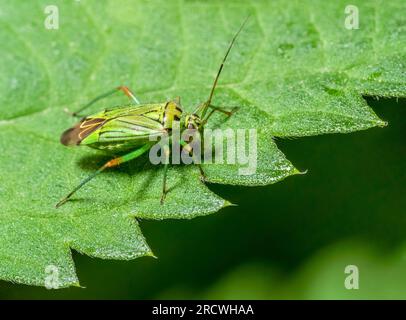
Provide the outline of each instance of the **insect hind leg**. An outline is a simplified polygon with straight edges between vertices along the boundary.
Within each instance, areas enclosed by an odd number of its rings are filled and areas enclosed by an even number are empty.
[[[70,112],[69,110],[65,109],[65,111],[69,114],[74,117],[82,118],[84,116],[79,114],[86,109],[87,109],[95,103],[116,93],[119,91],[121,91],[128,97],[137,104],[140,104],[139,100],[138,100],[130,89],[126,86],[120,86],[115,88],[96,97],[89,102],[83,106],[78,110],[74,112]]]
[[[142,147],[120,157],[115,158],[109,161],[99,168],[99,169],[83,180],[66,196],[62,200],[57,203],[55,207],[58,208],[64,204],[80,189],[86,184],[99,174],[105,170],[105,169],[115,167],[123,163],[131,160],[136,158],[140,156],[148,150],[149,150],[151,145],[147,144]]]
[[[120,90],[128,97],[133,100],[136,104],[140,104],[139,100],[138,100],[130,89],[126,86],[120,86],[115,90]]]

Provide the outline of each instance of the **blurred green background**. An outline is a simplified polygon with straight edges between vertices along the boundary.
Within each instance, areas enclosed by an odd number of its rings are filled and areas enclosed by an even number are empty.
[[[159,259],[143,258],[133,261],[105,261],[91,258],[74,253],[78,275],[84,288],[70,288],[57,291],[0,282],[0,298],[103,298],[118,299],[185,298],[189,299],[206,298],[271,299],[275,298],[314,299],[406,298],[406,211],[405,136],[406,100],[387,99],[379,100],[367,99],[370,105],[381,118],[389,122],[389,126],[345,135],[328,135],[289,140],[277,140],[278,146],[299,169],[309,171],[306,175],[291,177],[280,183],[266,187],[251,188],[211,185],[211,189],[238,205],[224,209],[217,214],[188,221],[141,221],[143,232]],[[348,265],[357,265],[359,269],[359,290],[344,289],[344,268]]]

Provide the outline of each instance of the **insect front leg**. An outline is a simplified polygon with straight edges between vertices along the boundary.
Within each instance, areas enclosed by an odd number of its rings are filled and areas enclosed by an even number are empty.
[[[163,151],[165,156],[164,172],[163,181],[162,192],[160,202],[161,206],[163,204],[166,197],[167,191],[168,193],[167,186],[167,176],[169,165],[170,149],[168,145],[166,145],[163,147]]]
[[[116,88],[107,92],[96,97],[85,105],[75,112],[71,113],[67,110],[66,109],[64,110],[72,115],[72,116],[77,117],[83,117],[83,115],[78,115],[82,112],[98,101],[118,92],[118,91],[122,91],[123,93],[137,104],[140,104],[139,100],[138,100],[129,88],[125,86],[120,86]]]
[[[104,171],[105,169],[115,167],[125,162],[129,161],[138,157],[150,149],[151,145],[147,144],[142,147],[138,149],[120,157],[115,158],[109,161],[102,166],[96,171],[92,174],[80,182],[78,186],[73,189],[69,194],[56,204],[56,209],[62,205],[68,201],[77,191],[90,181],[100,173]]]
[[[160,201],[161,205],[164,203],[166,196],[167,192],[168,194],[167,183],[167,175],[169,166],[170,150],[169,146],[165,145],[163,148],[163,151],[165,155],[165,161],[164,170],[163,183],[161,199]],[[193,159],[194,163],[198,165],[199,171],[200,171],[201,179],[203,182],[205,180],[206,176],[200,163],[197,163],[197,160],[189,144],[182,140],[180,140],[180,145],[188,152],[192,154]]]
[[[195,154],[193,153],[193,149],[191,148],[189,144],[187,144],[184,140],[180,140],[180,144],[184,149],[185,150],[192,155],[194,163],[198,166],[200,172],[201,180],[205,182],[206,176],[201,164],[197,161]]]

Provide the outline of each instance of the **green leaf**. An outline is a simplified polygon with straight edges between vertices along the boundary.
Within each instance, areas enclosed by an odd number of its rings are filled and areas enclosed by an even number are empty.
[[[352,1],[359,8],[360,30],[347,30],[344,25],[346,1],[234,1],[121,1],[119,6],[116,1],[52,1],[59,9],[59,30],[49,30],[44,27],[46,0],[13,2],[0,0],[0,93],[0,149],[3,155],[0,168],[0,279],[43,286],[50,275],[47,266],[55,266],[58,271],[58,288],[79,284],[71,256],[71,248],[96,258],[127,259],[153,255],[140,231],[136,218],[191,218],[216,212],[230,203],[211,192],[201,180],[198,169],[193,166],[172,166],[169,171],[169,192],[164,206],[159,203],[162,185],[162,168],[151,165],[146,156],[104,173],[79,192],[73,200],[56,211],[54,204],[81,180],[105,162],[109,157],[85,148],[67,148],[59,144],[60,133],[74,123],[63,111],[64,107],[74,110],[99,94],[119,85],[128,85],[142,102],[162,102],[180,95],[185,109],[189,111],[207,98],[213,79],[230,39],[247,15],[251,16],[227,62],[213,102],[220,106],[240,106],[239,110],[230,120],[219,114],[210,124],[210,128],[257,129],[257,171],[251,176],[238,175],[241,166],[234,164],[204,164],[208,182],[252,186],[274,183],[299,172],[278,149],[273,138],[356,131],[385,125],[366,104],[361,95],[400,97],[406,96],[405,1]],[[93,111],[127,102],[122,96],[97,104]]]

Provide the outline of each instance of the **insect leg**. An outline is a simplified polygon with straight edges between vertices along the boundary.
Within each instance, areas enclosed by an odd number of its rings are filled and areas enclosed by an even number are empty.
[[[137,104],[140,104],[139,100],[138,100],[129,88],[125,86],[121,86],[116,89],[119,90],[123,91],[125,95],[126,95],[131,99]]]
[[[75,117],[82,117],[82,116],[78,114],[80,113],[98,101],[111,95],[119,91],[121,91],[127,96],[135,102],[135,103],[140,104],[139,100],[137,99],[128,87],[124,86],[120,86],[116,88],[98,96],[93,99],[85,105],[75,112],[71,113],[70,114]]]
[[[167,189],[167,174],[169,166],[170,149],[168,145],[166,145],[165,147],[164,145],[165,161],[164,170],[163,183],[161,199],[160,201],[161,205],[163,204],[168,190]]]
[[[223,108],[217,107],[211,105],[209,106],[212,110],[209,113],[202,121],[200,125],[200,126],[204,126],[215,111],[221,112],[225,114],[230,117],[231,116],[239,109],[239,107],[235,107],[231,110],[230,111]]]
[[[118,165],[136,158],[140,156],[152,147],[148,144],[147,144],[142,147],[136,150],[124,155],[120,157],[115,158],[109,161],[92,174],[80,182],[80,184],[76,187],[65,197],[61,201],[56,204],[56,209],[68,201],[72,196],[74,194],[87,183],[100,173],[104,171],[105,169],[118,166]]]
[[[204,172],[201,164],[196,161],[197,160],[194,153],[193,154],[193,149],[191,149],[190,145],[185,142],[186,141],[181,140],[180,143],[181,146],[188,152],[192,154],[193,159],[194,163],[198,166],[200,173],[202,182],[203,181],[205,181],[206,177],[205,173]]]
[[[235,107],[230,110],[225,109],[225,108],[213,106],[214,105],[210,105],[209,108],[213,109],[212,110],[220,112],[226,114],[228,116],[230,116],[234,114],[239,108],[240,107]]]

